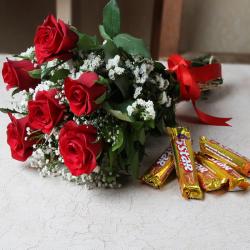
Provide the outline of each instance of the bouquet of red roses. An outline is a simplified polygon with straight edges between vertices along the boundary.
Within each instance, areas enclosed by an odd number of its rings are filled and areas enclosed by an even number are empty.
[[[195,102],[200,96],[201,90],[222,83],[220,65],[213,57],[207,56],[188,61],[177,55],[171,56],[168,61],[168,71],[164,65],[152,59],[148,50],[143,41],[128,34],[120,33],[120,12],[115,0],[111,0],[105,7],[103,13],[103,24],[99,26],[100,33],[104,40],[101,44],[97,38],[80,32],[74,27],[70,26],[50,15],[45,20],[37,29],[34,40],[34,46],[4,63],[2,74],[8,90],[12,90],[13,104],[11,108],[1,108],[2,112],[8,113],[11,121],[7,128],[8,143],[10,147],[13,158],[20,161],[25,161],[29,158],[31,166],[37,168],[43,176],[52,175],[61,175],[68,180],[83,184],[93,185],[103,187],[118,187],[124,175],[131,175],[137,178],[139,171],[139,165],[144,153],[144,147],[148,136],[154,133],[161,133],[166,126],[175,126],[175,104],[181,100],[192,100],[197,113],[202,121],[219,125],[227,120],[211,117],[203,113],[195,106]]]

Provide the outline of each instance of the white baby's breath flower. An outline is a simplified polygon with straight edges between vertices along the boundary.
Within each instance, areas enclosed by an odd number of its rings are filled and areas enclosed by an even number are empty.
[[[171,106],[172,104],[172,98],[168,96],[168,100],[166,101],[165,105],[167,108]]]
[[[57,69],[65,69],[70,71],[74,69],[73,60],[71,59],[67,61],[57,67]]]
[[[139,86],[137,87],[136,87],[133,97],[135,99],[141,94],[142,88],[143,87]]]
[[[31,88],[29,88],[29,93],[32,94],[36,91],[35,90]]]
[[[12,99],[11,104],[11,108],[20,112],[21,113],[26,113],[27,111],[27,106],[29,98],[29,92],[25,91],[27,90],[23,90],[17,93],[13,96],[11,97]],[[20,118],[23,116],[20,114],[16,114],[16,117]]]
[[[132,115],[135,110],[133,106],[131,105],[130,104],[127,108],[127,112],[129,116],[133,116]]]
[[[155,115],[154,105],[152,101],[150,100],[146,101],[142,99],[137,99],[137,100],[127,107],[127,112],[129,116],[135,115],[138,114],[140,118],[144,120],[144,121],[149,120],[154,120],[156,113]]]
[[[115,67],[114,70],[117,75],[122,75],[124,73],[125,69],[120,67]]]
[[[142,60],[138,57],[134,57],[134,59],[137,64],[132,71],[133,71],[133,75],[134,73],[136,83],[144,84],[148,78],[150,73],[153,71],[154,67],[153,61],[149,59],[144,59]]]
[[[48,61],[46,67],[48,68],[55,67],[59,62],[59,60],[58,59],[55,59]]]
[[[81,71],[77,71],[79,72],[70,72],[72,73],[68,76],[72,79],[75,80],[79,79],[80,75],[84,72]]]
[[[115,80],[115,71],[112,69],[110,69],[108,73],[109,77],[111,80]]]
[[[33,98],[33,100],[35,100],[37,92],[42,91],[47,91],[49,90],[51,86],[53,86],[54,83],[51,81],[43,81],[43,82],[37,85],[34,91]]]
[[[80,71],[94,71],[98,68],[100,67],[103,62],[103,61],[100,56],[95,54],[95,53],[92,52],[88,55],[87,60],[86,58],[80,68]]]
[[[113,58],[109,59],[107,64],[106,67],[107,71],[108,69],[109,78],[113,80],[115,80],[115,75],[122,75],[124,73],[125,69],[119,66],[120,58],[120,57],[121,56],[117,55]]]
[[[32,46],[33,47],[29,47],[26,51],[21,53],[20,56],[24,57],[31,58],[34,56],[34,47]]]
[[[168,99],[165,91],[163,92],[162,93],[159,100],[159,104],[161,104],[161,105],[167,102]]]
[[[121,56],[117,55],[113,58],[109,59],[107,65],[106,64],[106,69],[109,70],[109,69],[117,67],[120,61],[120,57]]]
[[[161,74],[156,74],[155,79],[158,86],[160,90],[165,90],[167,89],[169,85],[169,81],[168,80],[163,78]]]
[[[128,58],[125,62],[126,67],[131,70],[134,70],[134,65]]]
[[[172,98],[166,94],[165,90],[163,93],[162,91],[162,93],[159,100],[159,104],[164,105],[164,103],[166,107],[170,107],[172,103]]]

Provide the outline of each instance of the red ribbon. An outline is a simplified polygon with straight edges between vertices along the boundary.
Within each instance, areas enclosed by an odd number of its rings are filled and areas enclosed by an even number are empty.
[[[171,72],[175,72],[178,81],[180,85],[180,90],[182,99],[187,101],[191,100],[194,108],[199,118],[202,122],[210,125],[225,126],[231,126],[227,122],[232,118],[223,118],[219,117],[211,116],[205,113],[198,109],[196,105],[196,101],[200,98],[201,92],[198,84],[204,84],[209,81],[214,80],[221,77],[221,66],[219,63],[215,63],[197,67],[192,67],[191,61],[186,60],[181,56],[177,54],[173,54],[168,59],[168,67]]]

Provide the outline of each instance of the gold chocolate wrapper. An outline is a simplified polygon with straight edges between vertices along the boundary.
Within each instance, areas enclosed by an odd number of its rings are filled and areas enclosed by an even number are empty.
[[[246,179],[245,177],[241,175],[234,169],[228,165],[218,160],[206,155],[201,155],[203,154],[199,153],[196,156],[199,162],[215,171],[217,175],[228,180],[228,191],[234,191],[243,190],[247,189],[250,185],[250,184]]]
[[[200,149],[202,153],[210,156],[216,159],[225,163],[235,169],[235,170],[248,177],[250,177],[250,159],[249,159],[244,156],[243,156],[229,148],[224,146],[217,142],[213,140],[210,140],[204,136],[203,136],[201,137],[200,138]]]
[[[218,190],[222,188],[223,188],[228,181],[228,180],[229,179],[218,176],[215,171],[207,166],[199,164],[196,160],[195,165],[196,163],[196,168],[200,185],[202,188],[204,190],[208,192]]]
[[[150,168],[148,173],[143,176],[141,180],[145,183],[155,188],[160,188],[165,184],[168,177],[170,175],[174,168],[174,163],[172,153],[169,148],[168,150],[165,151]]]
[[[180,189],[183,197],[191,199],[203,199],[203,193],[199,185],[194,159],[194,155],[192,147],[191,137],[190,132],[187,128],[181,127],[177,127],[175,128],[167,128],[167,131],[171,138],[171,142],[174,156],[175,167],[178,178]]]

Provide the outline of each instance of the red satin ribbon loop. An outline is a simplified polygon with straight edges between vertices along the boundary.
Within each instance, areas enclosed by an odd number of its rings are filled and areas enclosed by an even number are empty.
[[[200,98],[201,93],[200,89],[199,84],[205,84],[209,81],[214,80],[221,77],[221,64],[217,63],[210,64],[198,67],[192,67],[191,61],[186,60],[181,56],[177,54],[173,54],[175,55],[170,56],[168,60],[168,67],[170,72],[175,72],[178,81],[180,85],[181,98],[186,101],[191,100],[197,115],[202,122],[210,125],[225,126],[231,126],[227,122],[232,118],[222,118],[209,115],[205,113],[198,109],[196,105],[196,101]]]

